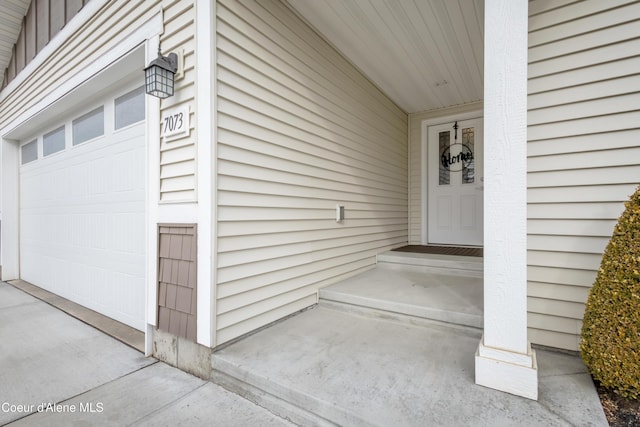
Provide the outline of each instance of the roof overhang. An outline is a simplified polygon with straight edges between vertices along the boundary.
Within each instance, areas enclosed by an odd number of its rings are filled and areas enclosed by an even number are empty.
[[[13,48],[19,36],[24,18],[32,0],[0,0],[0,87],[2,86],[4,78],[4,72],[10,62],[13,52]]]
[[[409,113],[431,110],[479,101],[483,99],[483,74],[484,0],[462,0],[452,1],[430,0],[408,1],[382,0],[288,0],[290,6],[347,58],[401,108]]]

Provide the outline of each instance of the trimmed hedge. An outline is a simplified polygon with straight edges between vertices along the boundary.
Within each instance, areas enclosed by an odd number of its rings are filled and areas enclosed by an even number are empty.
[[[587,301],[582,329],[581,356],[593,377],[603,385],[626,397],[638,400],[640,396],[640,186],[625,204],[625,210],[619,219],[602,259],[601,265]]]

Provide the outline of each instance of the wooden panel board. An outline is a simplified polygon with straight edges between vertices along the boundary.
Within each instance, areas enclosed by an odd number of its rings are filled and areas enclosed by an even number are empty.
[[[196,343],[197,293],[197,244],[196,224],[158,224],[158,262],[157,289],[158,301],[157,322],[158,328]]]

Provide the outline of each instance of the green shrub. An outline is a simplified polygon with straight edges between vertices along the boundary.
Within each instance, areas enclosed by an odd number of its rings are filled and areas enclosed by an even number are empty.
[[[640,396],[640,186],[625,205],[625,209],[618,221],[611,239],[604,253],[599,271],[587,301],[582,331],[581,356],[593,377],[606,387],[612,389],[620,395],[638,400]]]

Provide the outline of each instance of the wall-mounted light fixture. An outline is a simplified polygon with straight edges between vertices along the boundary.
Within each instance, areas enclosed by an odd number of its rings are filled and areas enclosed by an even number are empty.
[[[147,94],[161,98],[166,98],[173,95],[174,91],[174,76],[177,71],[178,57],[176,53],[169,53],[166,57],[161,54],[160,47],[158,47],[158,57],[151,62],[144,70],[145,74],[145,86]]]

